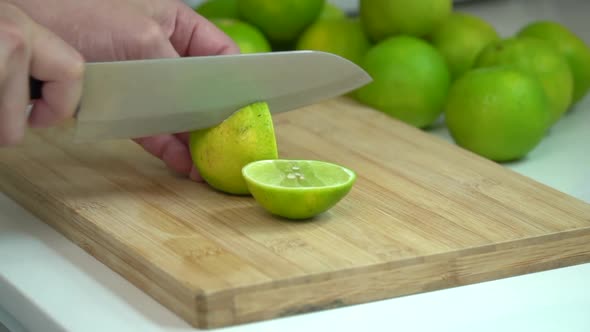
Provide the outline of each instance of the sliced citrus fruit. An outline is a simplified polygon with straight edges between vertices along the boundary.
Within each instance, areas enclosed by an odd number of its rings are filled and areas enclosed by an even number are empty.
[[[201,176],[211,187],[228,194],[245,195],[249,194],[247,186],[242,176],[241,171],[246,164],[258,160],[278,158],[278,150],[271,115],[267,104],[263,102],[258,102],[240,109],[219,125],[209,128],[191,132],[190,136],[189,145],[192,159]]]
[[[349,193],[356,179],[356,173],[348,168],[329,162],[313,160],[298,160],[277,159],[273,160],[263,160],[250,163],[242,169],[242,173],[251,194],[258,203],[271,214],[294,220],[309,219],[330,209]]]

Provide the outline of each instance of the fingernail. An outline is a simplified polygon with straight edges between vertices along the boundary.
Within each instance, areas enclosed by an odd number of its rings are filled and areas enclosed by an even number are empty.
[[[190,172],[189,177],[190,179],[198,182],[202,182],[203,180],[199,173],[195,167],[192,167]]]

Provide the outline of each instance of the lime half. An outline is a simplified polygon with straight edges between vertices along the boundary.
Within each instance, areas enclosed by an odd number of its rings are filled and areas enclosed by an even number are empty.
[[[250,163],[242,169],[242,173],[252,196],[260,205],[272,214],[289,219],[308,219],[326,211],[332,207],[348,194],[356,179],[356,173],[342,166],[328,162],[312,160],[297,160],[275,159],[273,160],[261,160]]]

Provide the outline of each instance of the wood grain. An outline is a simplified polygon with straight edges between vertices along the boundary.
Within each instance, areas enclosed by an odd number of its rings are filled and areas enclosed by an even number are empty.
[[[328,212],[308,222],[290,222],[270,216],[249,197],[230,196],[171,174],[161,163],[130,141],[114,141],[85,145],[71,143],[56,130],[28,133],[24,146],[0,150],[0,189],[115,271],[197,328],[215,328],[468,284],[590,261],[590,205],[450,144],[347,99],[339,98],[274,117],[278,144],[281,157],[326,160],[346,165],[359,173],[358,181],[348,196]]]

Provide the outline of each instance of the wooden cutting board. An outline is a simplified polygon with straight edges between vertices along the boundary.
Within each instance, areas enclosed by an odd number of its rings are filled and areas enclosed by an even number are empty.
[[[281,157],[329,160],[350,167],[360,175],[350,194],[330,211],[308,222],[290,222],[270,216],[249,197],[234,197],[211,190],[208,186],[174,176],[157,160],[129,140],[86,145],[71,144],[49,132],[27,135],[25,147],[0,150],[0,189],[118,273],[197,328],[209,328],[233,325],[496,279],[590,261],[590,205],[538,183],[426,133],[342,97],[275,117],[277,139]]]

